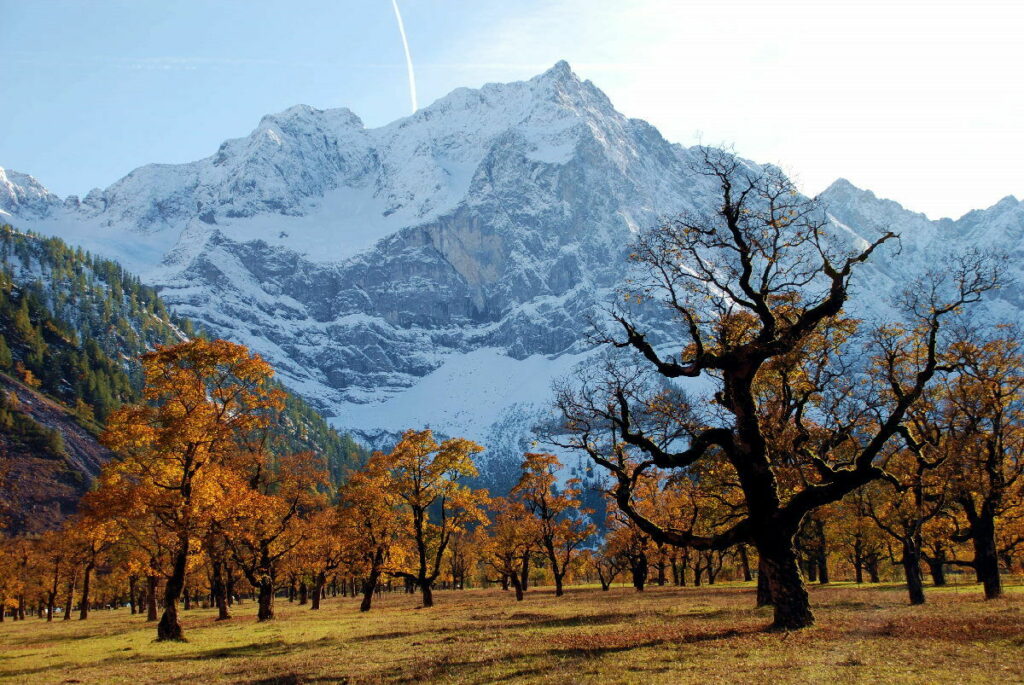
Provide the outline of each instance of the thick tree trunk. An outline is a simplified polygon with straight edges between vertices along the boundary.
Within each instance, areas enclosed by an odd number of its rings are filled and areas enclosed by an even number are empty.
[[[420,586],[422,597],[422,606],[425,608],[429,608],[433,606],[432,582],[429,582],[424,579],[420,581]]]
[[[147,580],[147,621],[157,621],[157,588],[158,580],[155,575],[148,575]]]
[[[94,562],[90,561],[85,567],[83,576],[82,595],[81,593],[79,620],[87,620],[89,611],[89,599],[91,575],[94,568]]]
[[[818,578],[817,575],[817,565],[814,559],[807,559],[806,562],[806,568],[807,578],[808,582],[816,582]]]
[[[918,605],[926,603],[923,588],[923,581],[920,560],[920,553],[913,541],[903,541],[903,556],[902,563],[907,584],[909,598],[911,605]]]
[[[767,531],[756,541],[758,550],[768,582],[768,586],[774,609],[773,630],[792,630],[804,628],[813,624],[814,618],[810,609],[808,596],[801,577],[796,554],[793,547],[793,538],[796,531],[779,531],[777,527],[773,530]]]
[[[214,601],[218,609],[218,614],[217,621],[227,620],[231,618],[228,606],[228,592],[226,583],[224,581],[223,567],[224,565],[222,561],[212,563],[211,593]]]
[[[878,571],[878,562],[877,558],[873,558],[869,559],[866,559],[864,563],[865,568],[868,572],[870,582],[876,584],[880,582],[880,579]]]
[[[172,572],[165,585],[163,614],[158,624],[157,635],[157,641],[185,641],[183,630],[178,620],[178,602],[181,596],[185,583],[189,545],[188,535],[183,535],[173,562]]]
[[[371,609],[373,593],[379,581],[380,571],[372,568],[364,582],[361,602],[359,610],[365,613]],[[426,594],[424,600],[424,606],[428,606],[426,603]]]
[[[633,586],[638,593],[644,591],[648,575],[649,568],[646,556],[639,556],[635,562],[631,564],[631,570]]]
[[[829,574],[827,562],[827,556],[824,545],[824,536],[822,539],[822,546],[818,551],[816,560],[818,580],[819,584],[829,584]]]
[[[311,610],[319,610],[326,583],[326,577],[324,573],[319,573],[316,577],[314,587],[314,591],[311,598]]]
[[[995,525],[992,517],[983,515],[975,520],[971,525],[973,547],[975,554],[974,565],[979,582],[983,584],[985,599],[994,599],[1002,596],[1003,592],[999,570],[999,563],[995,540]]]
[[[560,597],[564,595],[563,586],[563,574],[559,573],[555,573],[553,576],[555,584],[555,596]],[[520,587],[516,594],[521,594],[521,587]]]
[[[530,557],[532,555],[526,554],[523,559],[521,571],[520,582],[523,592],[529,589],[529,579]]]
[[[258,602],[258,612],[257,617],[259,622],[264,622],[274,619],[274,592],[275,584],[272,578],[264,577],[259,585]]]
[[[515,595],[516,601],[523,601],[524,596],[523,591],[522,585],[518,578],[512,573],[512,583],[515,591]]]
[[[300,606],[308,604],[308,588],[305,580],[300,582],[298,590],[299,595],[298,599],[299,599],[298,603]]]
[[[944,557],[934,558],[929,557],[926,560],[927,565],[935,587],[942,587],[946,585],[946,581],[944,571]]]

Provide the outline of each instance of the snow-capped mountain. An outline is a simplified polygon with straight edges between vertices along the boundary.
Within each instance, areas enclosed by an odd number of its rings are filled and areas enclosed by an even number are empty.
[[[300,105],[262,119],[251,135],[223,143],[214,155],[189,164],[143,166],[106,189],[61,200],[29,176],[0,169],[0,209],[15,225],[59,236],[121,262],[155,286],[174,309],[226,337],[246,344],[270,358],[287,384],[311,400],[340,427],[354,429],[372,442],[403,428],[426,425],[516,451],[528,438],[529,417],[547,404],[549,383],[586,355],[587,314],[604,301],[625,273],[624,249],[632,234],[668,214],[713,206],[716,188],[691,167],[697,152],[668,142],[646,122],[621,116],[601,91],[562,62],[529,81],[457,90],[411,116],[370,130],[348,109],[320,110]],[[990,244],[1021,252],[1024,205],[1012,198],[954,221],[933,222],[839,180],[823,194],[838,227],[861,236],[883,227],[904,233],[904,254],[923,255],[938,243]],[[881,295],[898,279],[898,266],[884,255],[873,268],[871,288]]]

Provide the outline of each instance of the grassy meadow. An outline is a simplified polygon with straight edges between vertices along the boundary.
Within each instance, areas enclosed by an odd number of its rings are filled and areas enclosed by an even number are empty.
[[[232,621],[217,623],[214,610],[196,609],[181,614],[189,643],[155,643],[155,626],[125,609],[94,612],[86,622],[32,619],[0,624],[0,680],[37,683],[322,683],[431,682],[484,683],[499,681],[570,683],[736,682],[751,683],[857,683],[1024,682],[1024,587],[1012,585],[1003,599],[985,603],[976,585],[929,589],[926,606],[909,607],[901,585],[861,586],[839,583],[810,589],[818,623],[813,628],[788,634],[765,633],[771,611],[754,608],[753,588],[741,583],[698,588],[651,587],[642,594],[620,585],[605,593],[594,587],[574,587],[557,600],[549,588],[531,589],[521,604],[499,589],[437,592],[433,610],[418,609],[418,595],[386,594],[369,614],[359,614],[356,599],[328,598],[319,612],[278,599],[278,619],[258,625],[253,601],[234,606]]]

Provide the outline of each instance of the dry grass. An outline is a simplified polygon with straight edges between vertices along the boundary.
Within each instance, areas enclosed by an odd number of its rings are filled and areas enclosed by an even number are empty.
[[[763,632],[771,612],[753,609],[753,589],[738,584],[708,588],[651,588],[641,595],[623,587],[604,593],[595,588],[574,588],[559,600],[546,588],[531,590],[522,604],[498,590],[437,593],[435,609],[417,609],[416,597],[389,595],[369,615],[360,615],[352,599],[330,599],[319,613],[278,600],[279,620],[257,625],[252,602],[235,608],[236,619],[217,624],[210,610],[185,611],[188,644],[154,643],[155,627],[123,610],[95,612],[87,622],[46,623],[37,619],[0,625],[0,677],[20,682],[87,683],[211,682],[262,683],[426,682],[486,683],[495,681],[636,683],[725,682],[872,682],[1024,682],[1024,590],[1013,586],[1004,600],[985,602],[976,586],[929,590],[925,607],[907,607],[904,592],[899,586],[861,587],[841,584],[811,588],[818,625],[789,635]]]

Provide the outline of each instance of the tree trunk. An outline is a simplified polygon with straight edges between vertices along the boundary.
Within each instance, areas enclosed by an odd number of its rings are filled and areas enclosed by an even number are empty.
[[[873,557],[873,558],[865,560],[864,564],[869,576],[870,583],[879,583],[880,581],[878,570],[878,559]]]
[[[298,591],[299,593],[299,599],[298,603],[300,606],[308,604],[308,588],[305,580],[300,582]]]
[[[529,553],[523,557],[520,581],[522,590],[524,591],[528,590],[529,584],[529,577],[530,557]]]
[[[563,588],[563,573],[553,573],[553,576],[555,584],[555,596],[560,597],[564,595]],[[517,591],[517,595],[521,594],[521,586]]]
[[[925,602],[919,552],[912,540],[904,540],[903,545],[903,556],[902,563],[906,579],[909,598],[912,605],[919,605]]]
[[[67,593],[65,597],[64,609],[62,621],[70,621],[73,605],[73,601],[74,593],[77,582],[77,567],[72,571],[67,588]]]
[[[635,589],[638,593],[644,591],[647,579],[649,569],[647,559],[645,555],[640,555],[631,565],[632,582]]]
[[[929,568],[929,572],[931,576],[935,587],[942,587],[946,585],[946,581],[944,571],[944,557],[932,558],[930,557],[925,560]]]
[[[814,620],[809,604],[809,599],[800,574],[797,558],[793,546],[793,538],[796,531],[781,531],[777,529],[765,532],[756,543],[768,583],[768,587],[774,608],[774,619],[772,630],[796,630],[812,625]]]
[[[94,568],[94,562],[91,561],[86,564],[84,571],[82,591],[80,605],[79,620],[86,620],[89,612],[89,599],[91,575]]]
[[[372,569],[364,582],[363,589],[363,595],[359,609],[362,613],[371,610],[372,599],[374,591],[379,581],[380,571],[376,569]],[[426,605],[428,592],[424,594],[424,606],[431,606],[427,604]]]
[[[258,603],[258,612],[257,617],[259,622],[264,622],[274,619],[274,588],[275,584],[272,578],[264,577],[259,584]]]
[[[739,553],[744,582],[749,582],[752,580],[752,576],[746,544],[739,544]]]
[[[422,606],[425,608],[429,608],[433,606],[432,582],[427,582],[425,579],[420,581],[420,586],[422,597]]]
[[[999,570],[999,563],[995,540],[995,526],[993,517],[984,515],[975,520],[971,525],[973,547],[975,554],[974,565],[979,582],[983,584],[985,599],[994,599],[1002,596],[1003,592]]]
[[[137,577],[133,574],[129,576],[129,594],[130,614],[134,615],[142,610],[138,605],[137,600],[137,591],[138,581]]]
[[[829,584],[829,575],[827,561],[827,556],[824,545],[824,537],[822,537],[822,546],[818,551],[816,560],[818,579],[819,584]]]
[[[147,578],[147,621],[157,621],[157,603],[156,599],[157,593],[157,585],[158,581],[156,575],[149,575]]]
[[[311,610],[319,610],[322,597],[323,598],[326,581],[326,577],[325,573],[319,573],[316,577],[314,585],[314,591],[311,598]]]
[[[513,572],[512,577],[512,583],[515,591],[515,595],[516,601],[523,601],[524,596],[523,591],[522,585],[520,581]]]
[[[806,564],[807,578],[809,582],[816,582],[818,578],[817,575],[818,568],[816,563],[814,559],[807,559]]]
[[[185,641],[183,630],[178,620],[178,602],[184,588],[189,548],[189,542],[187,534],[181,536],[178,549],[173,562],[172,572],[165,585],[164,600],[164,610],[157,629],[157,641]]]
[[[212,564],[211,592],[214,602],[218,609],[218,614],[217,621],[227,620],[231,618],[228,606],[228,590],[224,578],[223,570],[224,564],[222,561],[217,561]]]

